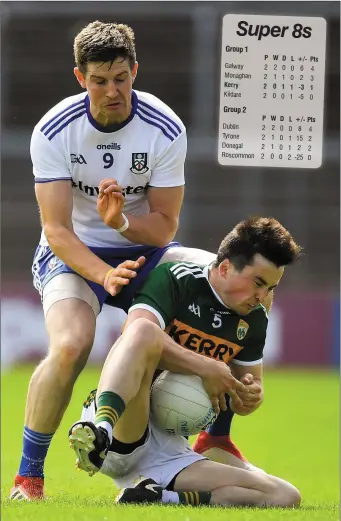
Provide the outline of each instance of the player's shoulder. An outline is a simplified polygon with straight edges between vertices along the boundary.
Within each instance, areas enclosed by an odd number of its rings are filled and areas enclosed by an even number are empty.
[[[59,127],[81,116],[86,114],[86,93],[82,92],[82,93],[65,98],[59,102],[46,112],[34,127],[34,132],[37,131],[44,133],[48,132],[49,129],[53,129],[56,125]]]
[[[178,135],[186,131],[185,126],[180,117],[165,103],[157,97],[149,93],[138,91],[134,91],[137,97],[137,113],[141,118],[145,118],[150,122],[160,123],[160,119],[171,126],[175,130]]]
[[[171,262],[165,263],[159,266],[164,272],[168,272],[173,278],[177,280],[184,279],[191,279],[206,278],[204,271],[205,266],[190,262],[183,262]]]

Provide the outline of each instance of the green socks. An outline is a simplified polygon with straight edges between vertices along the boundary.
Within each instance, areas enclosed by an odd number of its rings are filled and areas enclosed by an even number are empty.
[[[126,406],[124,402],[120,396],[113,392],[107,391],[101,393],[98,399],[97,406],[97,410],[95,420],[95,426],[104,428],[107,431],[111,444],[112,440],[112,436],[113,428],[124,411]]]

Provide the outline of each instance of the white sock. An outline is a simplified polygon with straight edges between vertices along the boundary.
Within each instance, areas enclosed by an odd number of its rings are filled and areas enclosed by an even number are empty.
[[[177,492],[170,491],[166,490],[163,490],[162,493],[162,503],[164,504],[171,503],[175,504],[179,504],[179,496]]]
[[[112,443],[113,433],[113,428],[109,422],[105,421],[102,421],[96,424],[97,429],[98,428],[101,427],[107,431],[110,443],[110,444]]]

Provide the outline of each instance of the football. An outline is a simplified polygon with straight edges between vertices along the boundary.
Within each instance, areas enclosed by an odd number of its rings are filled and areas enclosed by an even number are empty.
[[[199,376],[178,374],[164,371],[157,377],[152,386],[151,393],[151,420],[157,427],[171,434],[185,436],[197,434],[213,423],[216,418],[211,402],[203,386],[202,380]]]

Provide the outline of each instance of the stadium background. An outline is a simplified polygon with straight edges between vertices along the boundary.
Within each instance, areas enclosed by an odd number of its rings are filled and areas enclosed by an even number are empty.
[[[340,162],[339,147],[340,25],[339,2],[30,2],[1,3],[2,51],[1,100],[2,104],[2,327],[1,331],[3,368],[20,361],[39,359],[46,351],[47,341],[39,298],[31,284],[31,260],[39,238],[40,230],[29,151],[29,142],[33,126],[46,111],[61,99],[80,92],[73,74],[72,44],[75,34],[90,21],[96,19],[125,22],[135,29],[139,73],[135,85],[138,90],[151,92],[169,104],[183,120],[188,130],[188,154],[186,166],[186,192],[177,239],[183,244],[215,251],[222,238],[238,221],[251,214],[273,215],[287,227],[306,251],[298,266],[288,269],[276,295],[270,322],[266,354],[267,364],[329,366],[339,363],[339,184]],[[221,20],[223,14],[234,13],[322,16],[327,22],[324,138],[322,167],[314,170],[302,169],[221,167],[216,160],[219,98]],[[113,321],[113,309],[105,308],[101,316],[91,361],[101,362],[117,333],[125,314],[118,312],[119,321]]]

